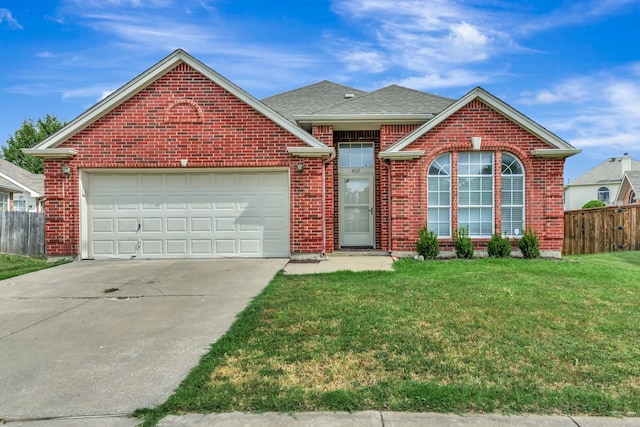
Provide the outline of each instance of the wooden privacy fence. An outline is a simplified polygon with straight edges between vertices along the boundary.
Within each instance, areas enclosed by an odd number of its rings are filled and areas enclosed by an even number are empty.
[[[38,257],[45,256],[45,241],[44,237],[45,221],[44,213],[28,212],[13,212],[1,212],[0,217],[0,252],[5,253]]]
[[[628,205],[570,211],[565,212],[564,219],[564,234],[563,255],[589,254],[625,250],[640,250],[640,205]]]

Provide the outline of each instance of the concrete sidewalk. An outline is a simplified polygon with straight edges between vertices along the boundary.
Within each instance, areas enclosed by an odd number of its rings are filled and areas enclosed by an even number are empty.
[[[353,413],[340,412],[334,413],[296,413],[291,415],[274,413],[254,414],[232,413],[204,415],[169,416],[159,422],[158,427],[177,427],[181,426],[202,427],[208,426],[229,427],[259,426],[264,427],[429,427],[458,427],[462,426],[485,427],[535,427],[539,426],[554,427],[640,427],[640,418],[582,417],[526,415],[522,416],[484,415],[468,415],[464,416],[449,414],[392,412],[366,411]]]

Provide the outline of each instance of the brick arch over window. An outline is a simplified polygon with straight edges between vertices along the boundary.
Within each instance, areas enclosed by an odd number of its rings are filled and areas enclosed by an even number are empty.
[[[204,122],[204,114],[202,108],[194,101],[190,99],[180,99],[172,103],[167,109],[165,115],[165,122],[170,123],[189,123],[191,124]]]

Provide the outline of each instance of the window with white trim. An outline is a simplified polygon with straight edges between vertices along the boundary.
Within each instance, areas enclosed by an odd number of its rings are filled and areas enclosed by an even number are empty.
[[[523,231],[524,223],[524,170],[519,160],[509,153],[502,153],[501,200],[501,234],[509,236],[516,237],[521,235]]]
[[[434,160],[431,165],[428,171],[428,210],[427,227],[429,231],[432,231],[440,237],[451,237],[451,153],[445,153]]]
[[[9,210],[9,194],[1,192],[0,193],[0,212],[7,211]]]
[[[494,232],[494,164],[492,152],[461,152],[458,156],[458,228],[468,228],[469,237],[490,237]]]

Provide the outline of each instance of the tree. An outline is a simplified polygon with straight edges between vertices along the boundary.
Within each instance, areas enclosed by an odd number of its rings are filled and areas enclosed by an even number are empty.
[[[31,148],[59,130],[66,124],[61,122],[54,116],[47,114],[44,119],[39,119],[34,123],[32,119],[25,119],[22,125],[7,141],[7,146],[1,148],[4,159],[23,168],[24,169],[36,174],[43,174],[43,159],[22,153],[22,148]]]

